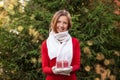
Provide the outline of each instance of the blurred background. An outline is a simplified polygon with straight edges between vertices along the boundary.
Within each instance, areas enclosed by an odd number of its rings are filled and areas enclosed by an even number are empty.
[[[70,29],[70,33],[73,37],[77,37],[80,41],[81,51],[81,68],[77,73],[78,80],[120,80],[120,0],[0,0],[0,80],[45,80],[45,74],[42,73],[41,66],[41,45],[42,41],[46,39],[48,37],[49,29],[49,25],[52,17],[55,12],[61,9],[65,9],[69,11],[71,13],[72,19],[72,28]]]

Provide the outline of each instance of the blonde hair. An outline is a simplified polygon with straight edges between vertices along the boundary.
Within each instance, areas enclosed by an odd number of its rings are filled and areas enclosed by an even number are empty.
[[[68,19],[68,30],[72,25],[71,17],[69,12],[65,10],[60,10],[56,12],[53,17],[50,24],[50,32],[52,30],[56,33],[57,33],[57,29],[56,28],[57,22],[60,16],[66,16]]]

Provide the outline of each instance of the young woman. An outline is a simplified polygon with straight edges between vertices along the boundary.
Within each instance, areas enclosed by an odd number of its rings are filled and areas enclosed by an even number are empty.
[[[77,80],[75,73],[76,71],[80,69],[80,48],[78,39],[76,38],[71,37],[71,36],[68,31],[71,26],[71,17],[69,12],[65,10],[60,10],[56,12],[53,17],[50,25],[50,29],[49,38],[48,36],[47,40],[43,41],[41,49],[42,57],[42,67],[43,73],[47,74],[46,75],[46,80]]]

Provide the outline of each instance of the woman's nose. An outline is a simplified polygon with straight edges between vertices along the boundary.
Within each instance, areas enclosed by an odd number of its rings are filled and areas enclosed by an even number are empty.
[[[60,27],[63,27],[63,23],[60,23]]]

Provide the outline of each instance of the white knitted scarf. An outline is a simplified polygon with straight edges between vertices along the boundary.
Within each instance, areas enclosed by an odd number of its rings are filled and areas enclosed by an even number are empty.
[[[50,59],[50,60],[56,57],[56,62],[59,61],[68,61],[68,65],[70,66],[72,60],[73,54],[73,52],[72,39],[69,33],[68,32],[68,31],[58,33],[54,33],[52,30],[49,34],[49,36],[47,40],[48,55]]]

